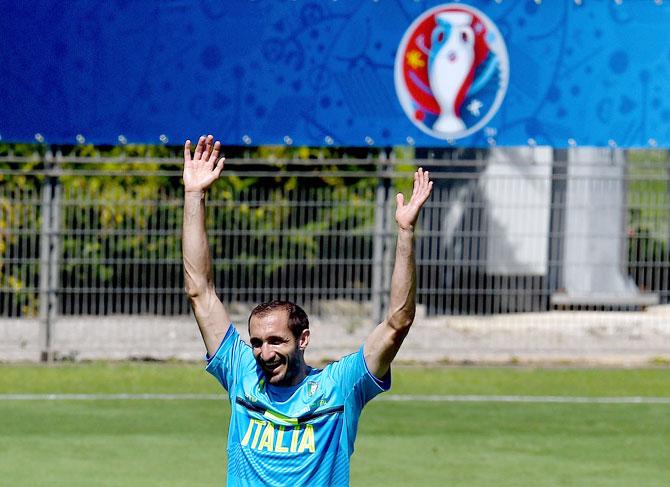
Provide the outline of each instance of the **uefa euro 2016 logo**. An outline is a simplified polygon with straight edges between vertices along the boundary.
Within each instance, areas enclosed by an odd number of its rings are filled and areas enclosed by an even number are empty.
[[[445,4],[426,11],[412,23],[401,41],[395,61],[395,82],[397,95],[406,114],[418,128],[434,137],[447,140],[465,137],[481,129],[495,115],[505,96],[509,78],[509,63],[507,51],[503,38],[494,23],[479,10],[460,4]]]

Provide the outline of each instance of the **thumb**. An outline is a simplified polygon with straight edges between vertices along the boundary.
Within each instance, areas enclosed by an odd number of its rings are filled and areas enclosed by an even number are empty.
[[[404,205],[404,196],[402,193],[398,193],[396,196],[396,200],[397,206],[398,208],[402,208]]]

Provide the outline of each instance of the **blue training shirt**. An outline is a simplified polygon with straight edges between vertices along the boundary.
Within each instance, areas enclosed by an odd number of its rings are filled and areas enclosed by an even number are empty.
[[[263,372],[257,364],[250,346],[243,341],[231,324],[216,353],[209,360],[206,370],[216,377],[228,392],[232,410],[228,438],[228,486],[268,485],[273,486],[349,486],[349,459],[353,452],[358,423],[363,406],[376,395],[390,388],[390,372],[380,381],[367,368],[362,349],[328,365],[322,370],[312,369],[300,384],[290,387],[279,387],[266,383]]]

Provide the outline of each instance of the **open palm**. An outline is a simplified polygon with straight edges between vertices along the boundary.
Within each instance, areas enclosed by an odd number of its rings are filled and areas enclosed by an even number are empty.
[[[205,191],[218,179],[224,166],[225,157],[218,159],[220,151],[221,145],[219,141],[213,142],[213,135],[201,136],[198,141],[193,156],[191,154],[191,140],[186,140],[184,147],[184,164],[183,179],[186,192]]]
[[[414,182],[412,194],[409,202],[405,204],[403,193],[398,193],[396,197],[397,206],[395,217],[399,228],[406,230],[413,230],[419,215],[420,210],[431,194],[433,183],[429,178],[429,173],[420,168],[414,174]]]

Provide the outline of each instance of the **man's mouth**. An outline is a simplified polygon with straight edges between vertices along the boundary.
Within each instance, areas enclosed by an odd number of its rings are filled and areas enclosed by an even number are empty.
[[[282,361],[278,361],[268,362],[264,362],[262,367],[269,371],[273,371],[277,368],[282,364]]]

